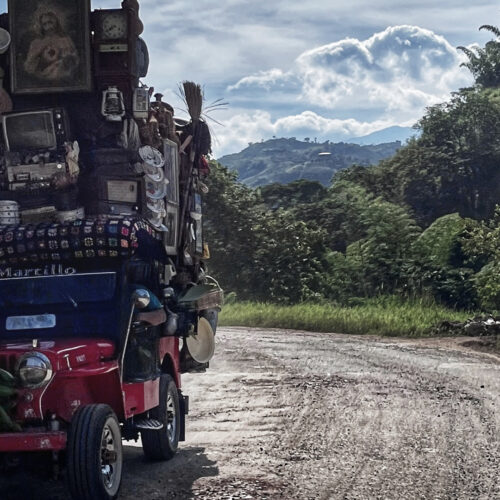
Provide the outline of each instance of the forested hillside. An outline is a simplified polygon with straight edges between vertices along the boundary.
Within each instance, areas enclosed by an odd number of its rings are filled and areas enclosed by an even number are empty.
[[[371,165],[376,164],[381,160],[392,156],[401,146],[401,142],[397,141],[374,145],[365,145],[327,142],[321,143],[314,142],[307,138],[303,142],[292,138],[279,138],[252,144],[239,153],[224,156],[219,159],[220,163],[237,172],[240,181],[252,187],[278,182],[283,184],[301,179],[316,180],[328,187],[335,172],[343,169],[354,163],[362,165]]]
[[[452,94],[447,102],[429,108],[417,124],[419,135],[397,151],[395,155],[372,166],[356,164],[338,172],[326,188],[317,182],[303,180],[286,185],[274,184],[252,189],[238,182],[235,174],[222,165],[213,163],[209,187],[212,193],[205,199],[208,215],[205,230],[212,254],[211,266],[227,291],[235,291],[239,298],[291,303],[307,300],[325,300],[347,304],[373,296],[398,294],[407,297],[428,297],[454,308],[500,309],[500,211],[497,206],[500,200],[500,43],[495,39],[475,51],[464,49],[469,59],[467,66],[475,77],[476,85]],[[497,28],[485,27],[499,36]]]

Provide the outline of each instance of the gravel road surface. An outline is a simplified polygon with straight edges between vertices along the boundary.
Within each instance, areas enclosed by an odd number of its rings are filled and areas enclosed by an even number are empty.
[[[238,328],[222,328],[218,330],[216,355],[208,373],[184,376],[184,392],[190,395],[191,410],[187,425],[187,438],[174,459],[166,463],[149,463],[144,461],[139,443],[128,443],[125,450],[124,476],[120,499],[261,499],[500,499],[500,356],[470,349],[477,340],[467,338],[404,340],[291,331]],[[66,498],[65,490],[54,482],[16,474],[1,484],[10,499],[62,500]]]

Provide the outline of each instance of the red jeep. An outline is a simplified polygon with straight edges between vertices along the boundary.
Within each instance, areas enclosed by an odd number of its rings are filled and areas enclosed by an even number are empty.
[[[104,263],[96,260],[77,269],[59,263],[37,268],[1,268],[0,282],[0,455],[5,458],[24,455],[29,452],[46,452],[56,467],[65,466],[68,487],[74,499],[109,499],[117,497],[120,486],[123,460],[122,439],[137,439],[140,434],[145,457],[155,460],[168,460],[175,454],[179,441],[184,439],[185,417],[188,410],[188,398],[181,393],[181,372],[205,368],[204,362],[213,352],[211,337],[217,321],[217,302],[221,292],[206,284],[193,285],[182,291],[160,285],[161,266],[132,257]],[[188,350],[190,339],[193,343],[194,361]],[[203,346],[196,352],[199,340]]]

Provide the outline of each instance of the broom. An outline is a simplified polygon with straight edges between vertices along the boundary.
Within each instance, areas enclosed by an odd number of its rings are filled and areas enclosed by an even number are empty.
[[[199,120],[201,115],[203,102],[203,93],[200,85],[193,82],[185,81],[179,87],[182,98],[187,106],[189,114],[193,123],[197,123]]]
[[[185,181],[184,191],[182,195],[182,208],[180,221],[182,225],[180,232],[180,242],[183,242],[185,235],[186,225],[184,221],[187,211],[187,207],[189,199],[189,195],[190,181],[194,166],[198,144],[196,131],[202,113],[203,97],[203,93],[200,85],[189,81],[184,81],[179,87],[180,93],[187,107],[192,123],[192,134],[193,138],[190,153],[188,174]]]

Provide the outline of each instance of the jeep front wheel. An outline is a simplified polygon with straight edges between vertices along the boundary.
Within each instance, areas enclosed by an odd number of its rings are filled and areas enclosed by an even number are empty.
[[[108,405],[102,404],[83,406],[78,409],[72,420],[68,437],[67,462],[68,485],[73,500],[109,500],[117,498],[121,481],[123,458],[121,435],[119,424],[116,415]]]

